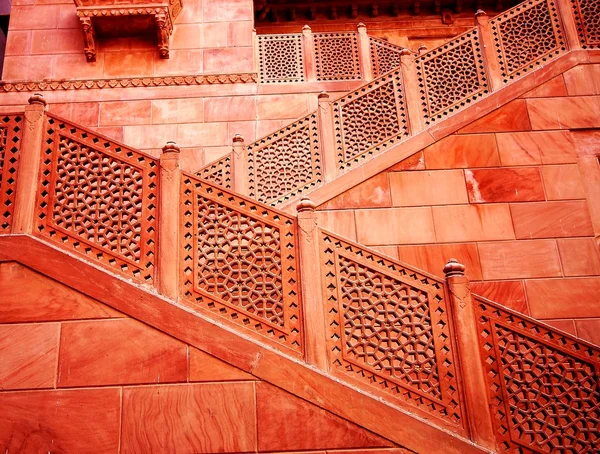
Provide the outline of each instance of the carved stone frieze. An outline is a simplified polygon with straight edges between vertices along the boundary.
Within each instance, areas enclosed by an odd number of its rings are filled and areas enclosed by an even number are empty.
[[[253,73],[245,73],[241,74],[236,74],[185,76],[153,77],[106,79],[99,79],[83,80],[79,79],[65,80],[0,82],[0,89],[6,92],[53,91],[62,90],[73,90],[115,88],[146,87],[178,86],[223,84],[238,83],[255,83],[259,80],[257,74]]]

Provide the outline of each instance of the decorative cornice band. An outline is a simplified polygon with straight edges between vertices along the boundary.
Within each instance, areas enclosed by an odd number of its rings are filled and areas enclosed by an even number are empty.
[[[74,90],[111,88],[148,87],[179,86],[207,85],[222,84],[245,83],[258,83],[258,77],[256,73],[245,73],[243,74],[207,75],[193,76],[180,76],[133,78],[106,79],[78,80],[80,79],[53,81],[18,81],[14,82],[6,81],[0,81],[0,91],[11,92]]]

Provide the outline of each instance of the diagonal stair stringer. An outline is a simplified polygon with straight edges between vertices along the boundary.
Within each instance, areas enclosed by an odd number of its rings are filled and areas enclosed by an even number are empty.
[[[488,451],[461,437],[435,425],[401,408],[392,405],[379,398],[375,398],[357,388],[325,374],[297,359],[275,350],[221,324],[190,308],[162,296],[145,286],[112,273],[81,258],[35,237],[21,235],[0,235],[0,262],[15,261],[103,303],[127,315],[210,354],[242,370],[390,440],[417,452],[455,454],[481,453]]]

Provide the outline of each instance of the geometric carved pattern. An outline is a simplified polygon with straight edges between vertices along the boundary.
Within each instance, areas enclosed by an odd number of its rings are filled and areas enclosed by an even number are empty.
[[[78,127],[47,114],[42,160],[41,181],[39,188],[36,215],[37,226],[36,233],[73,248],[76,252],[96,260],[131,277],[151,282],[154,275],[154,261],[156,257],[158,161],[135,150],[124,147],[84,129]]]
[[[571,0],[574,11],[578,32],[581,44],[584,49],[595,48],[600,48],[600,0]]]
[[[401,52],[403,48],[378,38],[370,37],[370,47],[372,71],[374,77],[378,77],[392,70],[399,68],[401,63]]]
[[[506,82],[525,72],[545,63],[550,59],[565,51],[566,49],[556,8],[553,0],[533,0],[522,3],[491,20],[490,24],[503,77]]]
[[[184,173],[182,181],[183,216],[181,220],[182,250],[182,295],[189,302],[212,316],[216,315],[226,323],[246,328],[254,335],[288,348],[296,354],[302,351],[301,329],[302,321],[299,297],[299,280],[297,260],[296,223],[294,218],[227,191],[220,187]]]
[[[19,163],[22,134],[22,130],[24,125],[24,114],[6,114],[0,117],[0,233],[9,232],[11,228],[15,199],[16,180]]]
[[[304,81],[304,73],[302,49],[302,35],[296,34],[288,35],[262,35],[258,36],[259,53],[259,62],[260,82],[265,83],[290,82],[300,82]]]
[[[249,196],[263,203],[274,205],[302,193],[321,182],[322,175],[318,133],[317,114],[313,113],[278,131],[255,142],[248,147]]]
[[[445,44],[421,56],[416,59],[417,73],[420,84],[423,110],[427,125],[461,108],[488,92],[488,88],[477,29],[457,37]]]
[[[361,75],[359,59],[357,33],[319,33],[314,35],[316,77],[318,81],[360,79]]]
[[[195,173],[196,176],[205,180],[210,181],[227,189],[232,189],[231,159],[231,154],[228,154],[210,163]]]
[[[526,317],[518,315],[492,302],[476,297],[475,310],[479,324],[481,361],[485,369],[487,386],[490,393],[494,427],[499,446],[502,451],[548,453],[600,453],[600,350],[582,341]]]
[[[401,140],[408,135],[409,131],[402,83],[402,70],[398,69],[375,80],[368,85],[341,98],[333,103],[334,120],[336,140],[338,168],[344,169],[364,159]]]
[[[454,342],[444,291],[444,282],[363,248],[353,243],[321,230],[322,275],[327,304],[328,348],[330,355],[332,373],[388,400],[392,399],[401,404],[408,404],[425,417],[436,417],[438,421],[459,431],[464,428],[460,405],[461,401]]]

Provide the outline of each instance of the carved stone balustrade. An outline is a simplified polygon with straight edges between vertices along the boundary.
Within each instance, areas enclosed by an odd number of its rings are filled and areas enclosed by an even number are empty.
[[[181,11],[183,6],[181,0],[75,0],[77,14],[81,22],[84,34],[84,50],[88,62],[94,62],[96,58],[98,37],[111,38],[129,36],[156,36],[160,58],[169,58],[169,43],[174,21]]]

